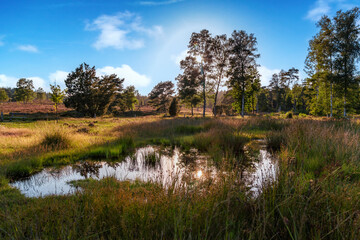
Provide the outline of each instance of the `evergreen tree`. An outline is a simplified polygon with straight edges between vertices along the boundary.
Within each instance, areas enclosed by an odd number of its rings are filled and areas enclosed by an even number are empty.
[[[41,101],[46,100],[47,96],[46,98],[46,93],[40,86],[36,91],[36,99]]]
[[[156,111],[166,113],[171,100],[172,95],[174,92],[174,84],[170,81],[164,81],[166,82],[161,82],[156,85],[149,94],[149,104],[155,107]]]
[[[180,107],[178,103],[177,97],[174,97],[171,102],[169,109],[169,113],[171,117],[175,117],[180,111]]]
[[[51,85],[50,83],[50,90],[51,88],[50,96],[50,100],[54,103],[55,113],[56,114],[56,118],[58,118],[58,105],[62,103],[65,96],[65,92],[61,90],[61,89],[59,85]]]
[[[346,12],[338,11],[334,19],[335,25],[335,29],[336,49],[338,53],[335,59],[335,67],[337,71],[337,77],[336,79],[337,83],[342,90],[343,102],[343,116],[346,117],[347,100],[349,92],[354,88],[358,87],[358,83],[355,78],[356,66],[356,62],[360,56],[360,41],[359,37],[360,31],[360,27],[358,24],[360,13],[359,8],[355,8]]]
[[[211,78],[213,57],[212,52],[212,44],[213,40],[208,30],[204,29],[198,33],[192,33],[189,43],[188,48],[188,52],[190,56],[196,59],[201,58],[197,61],[199,62],[200,70],[202,75],[201,84],[203,88],[203,117],[205,117],[206,105],[206,99],[207,86],[209,85],[207,81]]]
[[[122,93],[124,79],[118,78],[115,74],[97,77],[95,67],[90,67],[85,63],[83,63],[74,71],[70,73],[65,81],[67,88],[67,97],[64,102],[66,107],[74,108],[79,112],[89,116],[103,115],[108,112],[109,107],[115,100],[117,95]]]
[[[236,100],[235,105],[238,110],[241,109],[241,116],[245,117],[244,116],[245,100],[245,95],[247,90],[250,85],[252,79],[257,77],[257,68],[256,59],[261,56],[255,52],[257,52],[257,43],[256,39],[253,34],[248,35],[245,31],[234,31],[231,38],[229,39],[230,49],[229,61],[230,63],[228,74],[229,80],[228,84],[232,91],[234,99]]]
[[[193,108],[197,106],[201,101],[201,84],[202,78],[201,73],[195,58],[188,55],[185,59],[180,62],[180,65],[184,72],[183,74],[179,74],[176,79],[177,80],[177,84],[179,95],[179,97],[185,104],[190,106],[192,115],[193,117]]]
[[[22,101],[25,103],[29,102],[30,101],[34,98],[34,89],[33,82],[34,81],[23,78],[19,79],[16,85],[17,86],[15,90],[15,97],[16,101]]]

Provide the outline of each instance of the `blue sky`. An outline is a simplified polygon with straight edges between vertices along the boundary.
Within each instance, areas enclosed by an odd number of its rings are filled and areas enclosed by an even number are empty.
[[[130,1],[66,0],[58,1],[42,0],[32,1],[0,0],[0,86],[14,87],[18,79],[22,77],[33,79],[35,87],[42,87],[47,90],[55,80],[63,87],[67,73],[72,71],[83,62],[96,67],[99,74],[108,74],[115,73],[126,79],[125,85],[133,85],[143,94],[148,94],[159,81],[173,80],[180,72],[178,61],[184,56],[191,33],[206,28],[214,35],[221,34],[230,35],[233,30],[243,30],[256,35],[258,43],[260,71],[263,85],[267,85],[272,74],[280,70],[295,67],[302,70],[307,52],[308,42],[316,32],[315,23],[323,13],[332,16],[339,9],[346,10],[359,4],[359,0],[274,0],[270,1],[258,0],[137,0]],[[306,77],[302,71],[301,77]]]

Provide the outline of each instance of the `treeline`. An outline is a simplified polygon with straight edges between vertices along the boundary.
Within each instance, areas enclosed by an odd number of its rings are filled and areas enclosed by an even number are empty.
[[[308,54],[305,63],[305,71],[309,77],[300,80],[298,69],[292,68],[273,74],[269,86],[261,86],[257,60],[260,56],[257,49],[257,41],[255,36],[244,31],[233,31],[230,37],[223,35],[214,36],[206,29],[191,35],[188,47],[187,56],[180,63],[181,73],[176,78],[177,89],[172,81],[159,82],[147,96],[141,96],[133,86],[123,87],[124,78],[119,78],[115,74],[97,77],[95,68],[84,63],[68,75],[65,81],[66,86],[65,105],[89,116],[100,115],[134,110],[136,103],[139,107],[150,105],[160,112],[166,113],[170,110],[170,115],[176,115],[179,111],[181,104],[190,108],[193,115],[193,107],[203,107],[203,115],[205,116],[206,107],[210,107],[214,115],[225,113],[229,115],[240,113],[243,117],[245,113],[290,111],[323,116],[345,116],[349,113],[353,114],[360,113],[360,79],[358,62],[360,58],[360,12],[357,7],[347,11],[338,11],[333,19],[325,15],[316,23],[319,31],[309,42]],[[44,99],[50,96],[40,88],[35,91],[31,80],[20,79],[15,89],[0,89],[0,101],[14,100],[28,102],[35,98]]]
[[[40,86],[36,91],[35,89],[32,80],[31,80],[23,78],[19,79],[16,85],[18,87],[14,88],[0,88],[0,102],[14,101],[23,102],[25,103],[30,102],[35,99],[41,101],[45,100],[50,98],[50,97],[49,93],[46,93]]]
[[[272,76],[269,86],[261,86],[257,60],[260,56],[257,52],[257,41],[253,34],[248,34],[244,31],[234,31],[229,39],[226,35],[212,36],[207,29],[197,33],[193,33],[190,39],[186,58],[180,62],[180,66],[183,71],[176,79],[178,88],[178,96],[182,102],[192,108],[201,104],[204,108],[204,114],[207,99],[214,99],[213,114],[217,114],[219,110],[230,107],[242,115],[246,112],[268,112],[291,111],[316,115],[328,116],[341,115],[346,116],[347,112],[352,113],[360,113],[360,96],[358,68],[356,64],[360,56],[359,23],[359,9],[355,8],[348,11],[338,11],[335,17],[331,19],[325,15],[317,24],[319,31],[309,43],[309,47],[305,70],[309,77],[299,82],[299,70],[294,68],[280,71]],[[219,91],[222,87],[227,89],[224,99],[219,103]]]

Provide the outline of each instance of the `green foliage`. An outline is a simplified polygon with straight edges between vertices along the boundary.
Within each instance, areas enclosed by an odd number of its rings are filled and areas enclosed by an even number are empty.
[[[115,100],[115,102],[120,108],[123,111],[131,110],[132,111],[134,110],[135,104],[138,104],[138,100],[136,96],[138,93],[134,86],[128,86],[122,93],[118,95],[119,98]]]
[[[18,101],[22,101],[25,103],[30,102],[34,97],[34,89],[33,82],[34,81],[23,78],[19,79],[16,85],[17,86],[15,90],[15,100]]]
[[[174,117],[177,116],[177,115],[180,111],[180,107],[178,102],[177,97],[174,97],[171,102],[169,109],[169,112],[170,116]]]
[[[73,71],[70,73],[65,81],[67,88],[67,97],[64,102],[65,106],[76,109],[79,112],[89,116],[102,115],[106,113],[109,107],[114,101],[117,95],[122,92],[124,79],[118,78],[115,74],[97,77],[95,67],[90,68],[85,62]]]
[[[149,94],[149,104],[155,107],[157,111],[162,112],[167,112],[171,99],[171,97],[174,92],[174,84],[170,81],[164,81],[166,82],[161,82],[156,85]]]
[[[40,86],[36,91],[36,99],[41,101],[46,100],[47,96],[46,97],[46,93]]]
[[[9,98],[6,91],[4,90],[6,89],[0,89],[0,103],[3,102],[5,102],[9,100]]]
[[[58,85],[52,85],[50,84],[51,93],[50,94],[50,100],[54,103],[54,107],[57,114],[58,104],[62,103],[65,96],[65,92],[61,90],[60,86]]]
[[[235,99],[234,108],[241,112],[241,115],[244,116],[245,108],[245,95],[248,90],[252,91],[255,93],[258,86],[256,79],[258,79],[259,75],[257,69],[256,59],[261,56],[255,52],[257,52],[257,41],[253,34],[248,35],[245,31],[234,31],[231,38],[229,39],[230,49],[229,62],[230,62],[228,75],[229,81],[228,83],[230,88],[232,89],[233,97]]]

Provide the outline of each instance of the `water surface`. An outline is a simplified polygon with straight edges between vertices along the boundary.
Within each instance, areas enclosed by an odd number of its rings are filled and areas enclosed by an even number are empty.
[[[166,187],[175,182],[180,183],[183,181],[196,181],[216,176],[218,170],[214,167],[206,156],[200,154],[194,149],[188,152],[181,152],[178,148],[162,150],[151,146],[137,149],[134,155],[126,157],[122,162],[83,161],[75,164],[66,166],[62,168],[47,168],[29,178],[11,183],[11,185],[19,189],[26,197],[38,197],[56,194],[56,195],[69,194],[79,190],[70,184],[71,181],[81,180],[89,178],[100,179],[107,177],[114,177],[119,180],[137,180],[158,182]],[[261,146],[257,151],[250,167],[244,173],[245,183],[250,187],[250,191],[257,194],[261,191],[261,187],[264,183],[273,181],[276,177],[277,167],[276,163],[269,152],[268,152]]]

